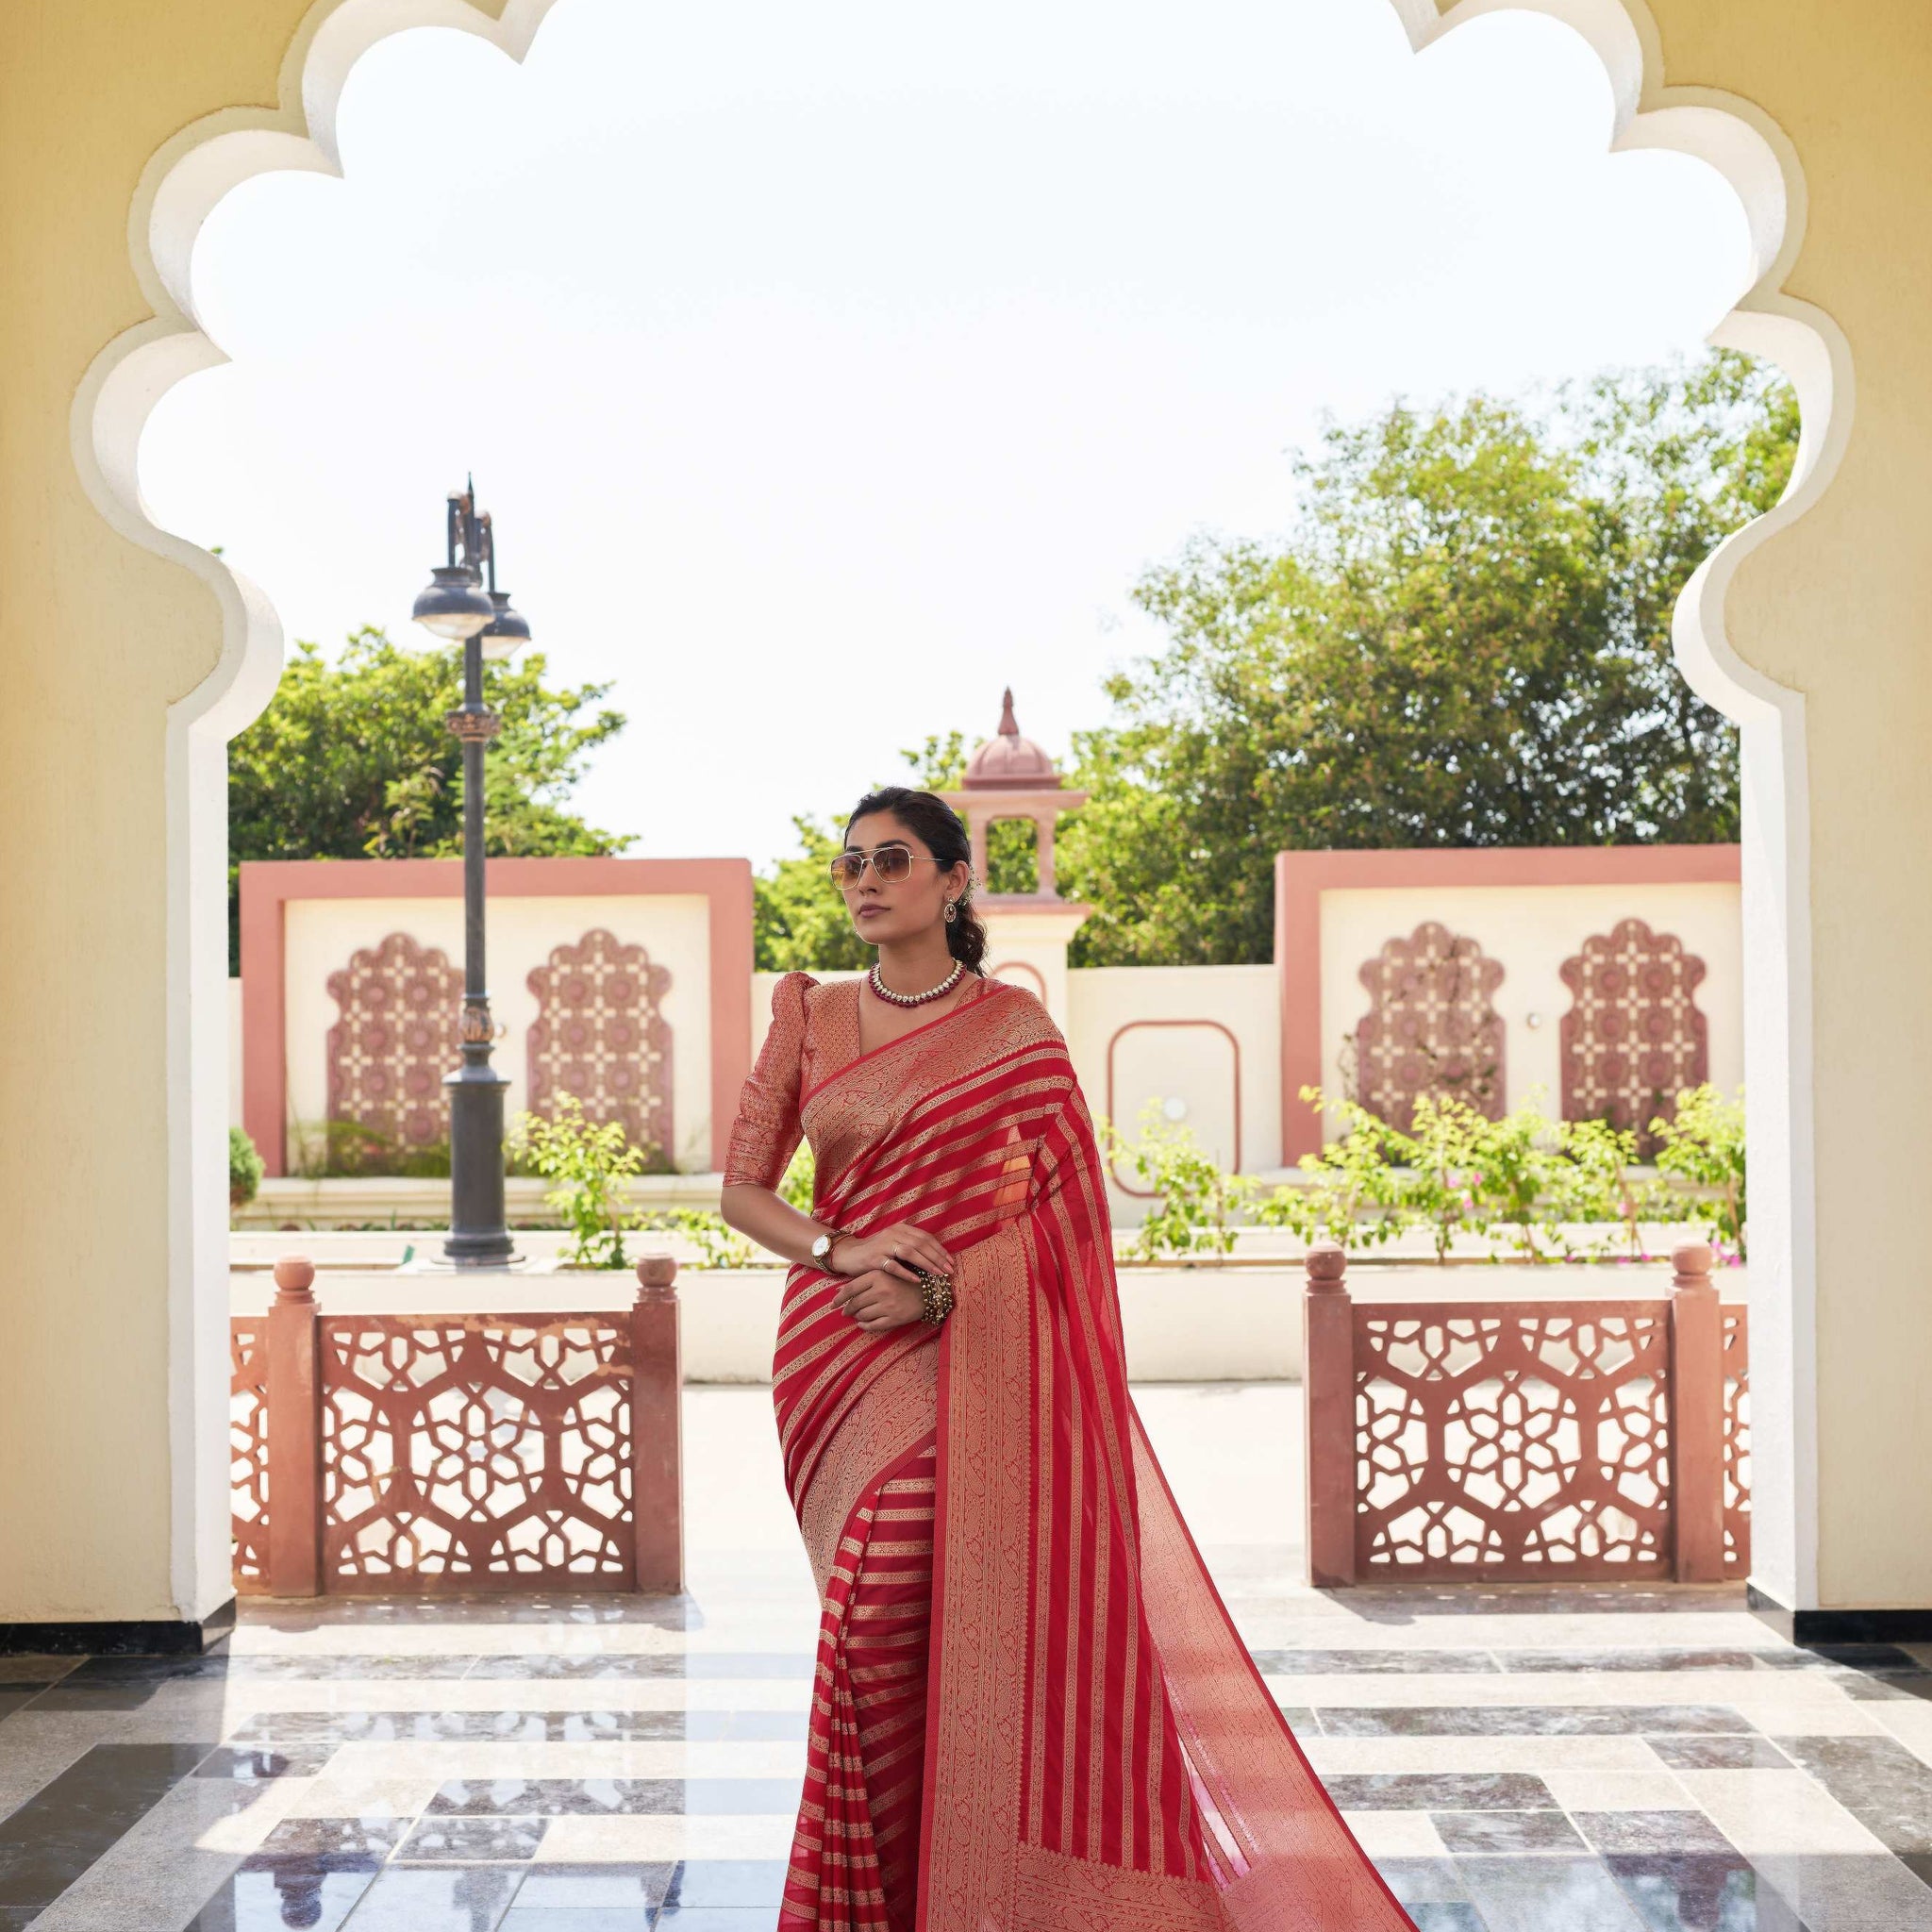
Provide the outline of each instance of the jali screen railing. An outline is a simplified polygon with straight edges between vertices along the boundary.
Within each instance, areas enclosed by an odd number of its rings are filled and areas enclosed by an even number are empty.
[[[1305,1306],[1308,1572],[1318,1587],[1392,1581],[1649,1580],[1716,1581],[1745,1576],[1750,1559],[1747,1311],[1720,1302],[1707,1246],[1676,1249],[1671,1295],[1641,1300],[1356,1302],[1348,1291],[1344,1252],[1325,1243],[1310,1251]]]
[[[680,1373],[675,1260],[655,1256],[639,1262],[636,1305],[624,1311],[406,1315],[327,1314],[315,1302],[313,1266],[296,1258],[275,1265],[276,1298],[267,1315],[231,1320],[231,1423],[234,1574],[238,1593],[294,1596],[554,1591],[675,1591],[682,1588]]]

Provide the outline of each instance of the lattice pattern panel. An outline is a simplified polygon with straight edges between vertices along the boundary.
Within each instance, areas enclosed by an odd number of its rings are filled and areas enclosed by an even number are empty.
[[[232,1577],[238,1594],[258,1594],[267,1591],[269,1476],[267,1444],[267,1324],[264,1318],[230,1318],[231,1402],[230,1407]]]
[[[633,1577],[631,1352],[628,1325],[621,1316],[534,1315],[325,1317],[322,1322],[324,1588],[329,1594],[557,1588],[627,1590]]]
[[[1490,1304],[1357,1305],[1354,1310],[1357,1374],[1357,1574],[1359,1579],[1606,1579],[1667,1575],[1671,1562],[1667,1445],[1668,1305],[1660,1302]]]
[[[1476,940],[1453,934],[1438,922],[1425,922],[1407,938],[1391,939],[1358,972],[1372,1003],[1355,1033],[1357,1095],[1361,1105],[1404,1132],[1412,1125],[1414,1103],[1421,1094],[1455,1095],[1491,1119],[1501,1119],[1505,1102],[1505,1028],[1491,1001],[1504,975],[1503,964],[1485,956]]]
[[[560,945],[527,978],[540,1011],[526,1037],[527,1083],[531,1111],[549,1117],[559,1094],[575,1096],[589,1121],[621,1123],[631,1144],[667,1166],[675,1151],[672,1096],[672,1033],[659,1008],[672,981],[668,970],[652,962],[642,944],[623,944],[607,930],[592,929],[573,945]]]
[[[1740,1305],[1725,1305],[1721,1310],[1724,1383],[1723,1441],[1723,1508],[1725,1574],[1740,1576],[1749,1574],[1751,1557],[1751,1496],[1748,1308]]]
[[[1594,935],[1559,970],[1573,1000],[1560,1024],[1562,1108],[1565,1120],[1604,1119],[1639,1134],[1639,1158],[1648,1159],[1656,1150],[1649,1122],[1674,1110],[1677,1093],[1708,1078],[1707,1022],[1693,997],[1707,970],[1703,959],[1687,953],[1675,935],[1655,933],[1643,921],[1632,918],[1619,922],[1608,935]]]
[[[420,946],[408,934],[390,933],[375,948],[356,951],[347,967],[329,975],[326,985],[341,1016],[326,1037],[329,1119],[355,1123],[402,1147],[430,1146],[447,1138],[447,1106],[441,1080],[458,1060],[462,974],[439,948]]]

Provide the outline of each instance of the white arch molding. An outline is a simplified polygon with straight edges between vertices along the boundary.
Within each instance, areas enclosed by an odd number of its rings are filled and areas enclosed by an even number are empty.
[[[161,530],[145,512],[136,475],[140,437],[156,402],[182,377],[225,359],[199,324],[190,273],[195,240],[212,208],[239,182],[278,169],[341,174],[335,117],[349,70],[376,42],[416,26],[443,26],[476,35],[520,61],[555,0],[504,0],[495,18],[465,0],[316,0],[286,53],[275,108],[226,108],[179,131],[149,159],[129,209],[129,256],[153,315],[104,348],[76,391],[70,430],[76,468],[94,506],[126,539],[184,566],[209,586],[222,613],[221,655],[209,675],[168,709],[166,763],[172,1579],[178,1613],[198,1620],[229,1597],[227,1409],[225,863],[225,742],[263,709],[279,677],[283,641],[277,615],[258,589],[214,556]],[[1749,1124],[1753,1168],[1754,1563],[1764,1589],[1787,1605],[1816,1603],[1810,955],[1803,698],[1745,664],[1724,634],[1724,595],[1742,557],[1803,513],[1825,488],[1849,435],[1852,397],[1849,348],[1830,317],[1781,291],[1804,234],[1804,179],[1792,143],[1755,104],[1716,91],[1665,86],[1657,32],[1642,0],[1464,0],[1441,12],[1434,0],[1390,0],[1417,51],[1474,17],[1503,9],[1541,12],[1583,35],[1608,73],[1615,104],[1612,151],[1655,146],[1701,158],[1728,180],[1747,214],[1755,279],[1711,339],[1776,361],[1799,393],[1804,432],[1791,483],[1778,507],[1723,543],[1686,585],[1674,616],[1674,653],[1693,689],[1741,725]]]

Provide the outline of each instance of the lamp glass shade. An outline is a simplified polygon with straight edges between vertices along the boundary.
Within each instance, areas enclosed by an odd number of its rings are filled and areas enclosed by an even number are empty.
[[[490,625],[495,613],[491,598],[477,584],[475,572],[467,565],[439,566],[433,572],[431,584],[416,597],[411,617],[437,636],[454,641],[463,641]]]
[[[491,591],[490,595],[495,608],[491,622],[482,629],[480,640],[482,655],[491,660],[508,659],[531,641],[530,626],[525,619],[511,607],[508,592]]]

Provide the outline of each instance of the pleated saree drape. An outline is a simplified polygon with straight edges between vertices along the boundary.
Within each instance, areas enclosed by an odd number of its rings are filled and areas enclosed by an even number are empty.
[[[1108,1213],[1095,1142],[1063,1041],[1030,993],[988,981],[941,1019],[869,1055],[858,1053],[858,987],[790,974],[774,990],[773,1027],[744,1095],[726,1179],[774,1185],[803,1133],[817,1158],[817,1218],[858,1233],[907,1219],[934,1231],[956,1257],[957,1309],[943,1326],[868,1336],[830,1306],[838,1278],[800,1266],[789,1277],[774,1362],[774,1400],[788,1481],[823,1600],[808,1772],[780,1921],[785,1932],[1386,1932],[1410,1924],[1347,1830],[1269,1697],[1194,1549],[1127,1396]]]

